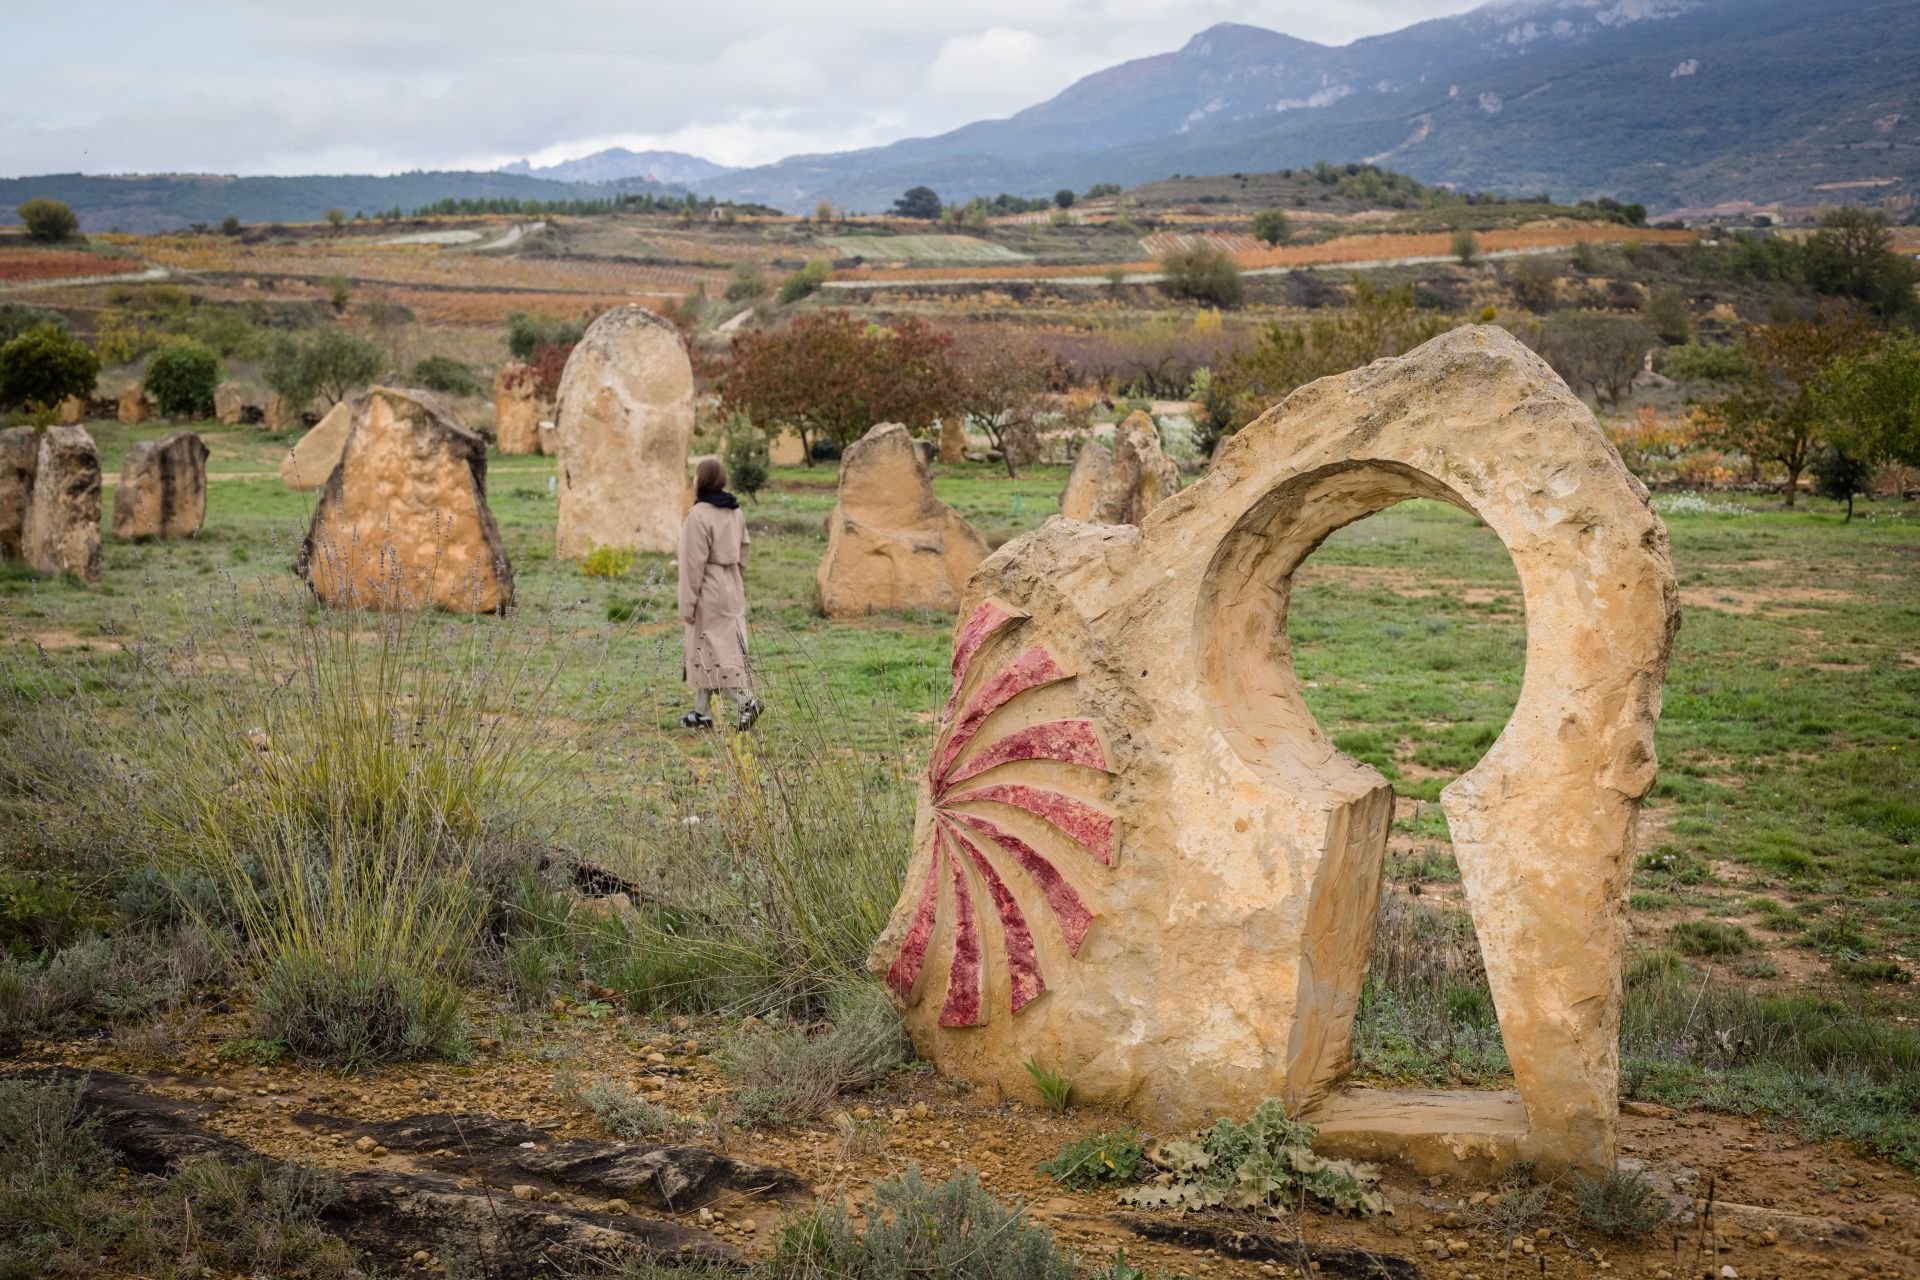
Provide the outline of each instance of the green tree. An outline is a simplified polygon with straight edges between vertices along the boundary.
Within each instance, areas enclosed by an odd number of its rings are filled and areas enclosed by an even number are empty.
[[[814,221],[823,225],[834,221],[834,210],[830,201],[824,199],[819,201],[814,212]]]
[[[18,336],[37,328],[51,326],[65,332],[69,327],[64,316],[57,312],[36,307],[23,303],[8,301],[0,303],[0,347]]]
[[[1846,504],[1845,523],[1850,523],[1854,513],[1854,498],[1870,493],[1875,467],[1870,461],[1856,456],[1839,446],[1829,443],[1816,450],[1811,457],[1810,466],[1814,481],[1813,490],[1817,496]]]
[[[1693,336],[1693,321],[1684,292],[1677,287],[1670,286],[1656,290],[1650,295],[1644,308],[1645,319],[1662,341],[1670,345],[1683,345],[1690,342]]]
[[[336,232],[341,229],[346,221],[346,215],[343,209],[331,208],[325,211],[324,218]]]
[[[1706,407],[1707,418],[1718,441],[1758,462],[1776,462],[1787,471],[1786,507],[1794,507],[1799,481],[1815,448],[1824,443],[1829,421],[1820,397],[1822,380],[1836,360],[1863,352],[1871,342],[1873,330],[1854,312],[1841,312],[1754,329],[1743,344],[1746,365],[1728,393]]]
[[[1075,193],[1069,188],[1062,188],[1055,193],[1054,200],[1056,207],[1062,210],[1071,209],[1076,201]]]
[[[1226,251],[1203,242],[1197,242],[1188,247],[1172,249],[1159,260],[1162,290],[1170,296],[1225,308],[1238,307],[1245,298],[1245,284],[1239,265]]]
[[[63,202],[42,197],[27,200],[17,207],[17,214],[31,237],[36,240],[52,242],[72,238],[79,230],[79,221],[73,210]]]
[[[536,350],[544,346],[569,347],[577,343],[584,334],[586,325],[580,320],[563,320],[541,312],[512,312],[507,317],[509,351],[516,359],[526,362],[533,360]]]
[[[100,368],[99,358],[90,348],[61,329],[48,324],[17,336],[0,348],[0,406],[53,408],[68,397],[86,398],[91,397]]]
[[[1636,318],[1594,312],[1562,311],[1518,334],[1573,388],[1586,390],[1599,402],[1617,406],[1629,391],[1634,377],[1643,369],[1647,352],[1659,342],[1653,332]]]
[[[1829,438],[1848,453],[1869,464],[1897,463],[1920,467],[1920,340],[1907,333],[1885,336],[1870,350],[1836,359],[1820,377],[1816,394],[1820,409],[1830,421]]]
[[[732,488],[757,503],[757,495],[765,486],[770,472],[770,452],[764,436],[747,423],[737,423],[728,431],[724,459]]]
[[[222,219],[221,228],[222,233],[228,236],[238,236],[243,231],[243,225],[238,216],[230,214]]]
[[[192,338],[178,337],[167,340],[151,358],[142,384],[162,414],[177,419],[205,417],[213,411],[214,392],[222,377],[221,357],[212,348]]]
[[[299,335],[282,334],[274,340],[263,363],[263,376],[269,388],[293,406],[303,407],[318,396],[331,406],[343,399],[355,388],[376,380],[385,364],[384,357],[379,348],[367,340],[330,326]]]
[[[1450,252],[1462,265],[1471,266],[1478,260],[1480,251],[1477,237],[1471,228],[1462,227],[1453,231],[1450,242]]]
[[[1290,220],[1284,209],[1273,207],[1258,212],[1252,220],[1252,234],[1271,248],[1289,241],[1291,234]]]
[[[782,282],[777,298],[781,304],[791,304],[809,296],[830,278],[832,270],[831,262],[823,256],[814,256]]]
[[[1852,206],[1827,211],[1819,217],[1819,230],[1806,241],[1804,257],[1807,282],[1819,292],[1862,302],[1884,318],[1914,315],[1920,308],[1913,292],[1917,273],[1914,263],[1892,250],[1892,234],[1880,214]]]
[[[327,282],[330,303],[336,314],[343,314],[347,309],[350,302],[353,290],[352,282],[344,275],[336,275],[329,278]]]
[[[907,190],[894,204],[893,211],[895,216],[936,222],[942,217],[943,207],[939,196],[932,188],[919,184]]]
[[[431,355],[421,359],[414,364],[411,375],[413,385],[444,394],[458,396],[476,396],[486,393],[486,384],[463,362],[447,355]]]

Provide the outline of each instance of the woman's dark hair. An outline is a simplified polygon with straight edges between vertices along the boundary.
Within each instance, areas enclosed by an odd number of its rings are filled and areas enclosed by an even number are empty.
[[[695,480],[696,491],[702,492],[726,490],[729,478],[725,466],[717,457],[708,456],[700,459],[696,467]]]

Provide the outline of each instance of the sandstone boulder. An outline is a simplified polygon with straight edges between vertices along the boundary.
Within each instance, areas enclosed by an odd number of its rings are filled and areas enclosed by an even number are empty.
[[[141,387],[134,386],[128,388],[121,393],[117,401],[117,418],[120,423],[127,425],[138,425],[147,421],[154,413],[154,404]]]
[[[1178,467],[1166,456],[1151,418],[1143,411],[1135,411],[1116,429],[1112,451],[1090,438],[1081,444],[1061,500],[1061,513],[1069,518],[1103,524],[1138,524],[1157,504],[1178,493],[1180,485]]]
[[[85,421],[88,405],[85,399],[70,396],[61,401],[56,412],[56,422],[60,425],[79,425]]]
[[[939,462],[945,465],[957,465],[965,462],[967,442],[964,416],[955,414],[942,419],[938,455]]]
[[[300,408],[291,404],[276,391],[268,395],[262,426],[269,432],[279,433],[298,429],[302,424],[302,413]]]
[[[87,582],[99,581],[101,570],[101,475],[98,451],[92,436],[80,426],[53,426],[40,436],[32,481],[32,493],[22,531],[22,558],[36,571],[52,574],[69,573]]]
[[[953,611],[969,578],[988,553],[983,539],[958,513],[935,497],[922,454],[904,425],[880,424],[847,448],[841,460],[837,502],[829,521],[829,547],[816,575],[822,607],[829,617],[858,616],[869,612],[926,609]]]
[[[324,486],[338,463],[355,415],[364,411],[368,394],[362,393],[338,403],[312,428],[297,441],[280,463],[280,477],[289,488],[305,491],[315,490]]]
[[[352,415],[344,448],[318,502],[296,565],[321,600],[334,605],[381,609],[434,607],[461,612],[495,612],[512,604],[513,578],[498,527],[486,503],[486,442],[458,422],[445,404],[429,392],[373,387],[360,399],[361,411]]]
[[[539,445],[538,452],[541,456],[554,457],[558,452],[558,439],[556,425],[552,420],[542,420],[538,425],[537,436]]]
[[[1622,955],[1636,813],[1656,774],[1653,734],[1679,606],[1665,529],[1589,411],[1539,357],[1497,327],[1465,327],[1406,354],[1301,388],[1229,441],[1208,475],[1131,526],[1057,518],[999,549],[968,582],[952,657],[953,689],[925,773],[905,890],[870,964],[902,1001],[916,1046],[943,1071],[1030,1098],[1029,1059],[1069,1075],[1085,1103],[1126,1107],[1161,1129],[1186,1128],[1278,1098],[1362,1150],[1383,1140],[1409,1163],[1534,1160],[1547,1170],[1612,1168],[1615,1143]],[[1287,608],[1295,570],[1332,531],[1414,496],[1452,503],[1484,521],[1505,543],[1524,587],[1528,630],[1526,677],[1513,715],[1481,761],[1441,793],[1518,1093],[1505,1099],[1338,1094],[1373,936],[1394,794],[1381,773],[1337,750],[1304,702],[1287,637]]]
[[[572,351],[558,386],[555,422],[558,447],[558,555],[563,559],[586,555],[600,545],[666,553],[677,549],[694,416],[692,367],[678,333],[665,319],[638,305],[624,305],[599,316]]]
[[[113,532],[119,538],[153,537],[167,539],[191,536],[203,527],[206,513],[208,448],[196,433],[179,430],[158,440],[140,442],[128,450],[113,501]]]
[[[23,532],[31,499],[39,449],[38,433],[29,425],[0,430],[0,561],[21,559]]]
[[[804,465],[807,460],[805,446],[798,433],[789,427],[783,429],[769,441],[769,465],[776,467],[791,467]]]
[[[497,447],[502,454],[529,455],[540,453],[539,427],[543,416],[543,407],[533,369],[524,363],[509,360],[497,368],[493,383],[496,417],[495,440]]]
[[[221,382],[216,388],[214,395],[215,419],[223,425],[239,425],[245,421],[246,399],[244,389],[238,382],[229,380]]]

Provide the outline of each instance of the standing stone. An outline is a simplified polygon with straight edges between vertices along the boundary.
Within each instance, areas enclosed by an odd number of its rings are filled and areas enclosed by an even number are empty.
[[[957,465],[965,462],[967,442],[964,417],[957,414],[942,418],[939,446],[939,461],[944,465]]]
[[[1069,518],[1103,524],[1138,524],[1156,505],[1179,492],[1179,470],[1161,447],[1157,430],[1148,414],[1136,410],[1116,430],[1112,452],[1090,438],[1082,442],[1061,501],[1061,513]]]
[[[21,559],[23,533],[32,494],[39,449],[38,433],[29,425],[0,430],[0,561]]]
[[[769,441],[769,465],[776,467],[792,467],[805,465],[807,458],[805,446],[799,434],[790,427],[784,427]]]
[[[162,438],[135,444],[127,453],[113,503],[113,534],[118,538],[155,537],[165,539],[188,537],[203,528],[206,513],[208,448],[197,434],[180,430]]]
[[[222,382],[216,387],[214,395],[215,416],[217,421],[223,425],[238,425],[244,422],[246,405],[244,389],[238,382],[228,380]]]
[[[69,573],[88,582],[98,581],[101,573],[101,475],[98,451],[92,436],[80,426],[53,426],[40,436],[32,483],[32,494],[22,532],[22,557],[34,570],[50,574]]]
[[[829,547],[816,575],[821,604],[828,617],[851,617],[873,612],[915,609],[954,611],[970,576],[988,553],[980,535],[952,508],[935,497],[925,463],[915,441],[901,424],[880,424],[845,450],[840,467],[837,502],[829,522]]]
[[[268,395],[263,422],[264,429],[270,432],[280,433],[296,429],[300,426],[302,421],[300,409],[289,402],[277,392],[273,392]]]
[[[542,420],[538,425],[537,437],[539,445],[538,452],[541,456],[552,457],[558,454],[558,441],[556,424],[550,420]]]
[[[692,369],[679,335],[666,320],[638,305],[623,305],[599,317],[571,352],[559,384],[555,422],[558,441],[558,556],[563,559],[582,557],[601,546],[670,553],[677,549],[694,418]]]
[[[138,425],[147,421],[153,415],[154,403],[138,385],[128,388],[121,393],[117,402],[117,416],[119,423],[127,425]]]
[[[516,361],[508,361],[497,368],[493,383],[496,417],[496,446],[502,454],[531,455],[540,452],[539,427],[542,417],[542,405],[534,372],[530,366]]]
[[[902,1002],[916,1046],[944,1072],[1029,1098],[1028,1060],[1069,1075],[1086,1104],[1123,1106],[1165,1131],[1248,1113],[1269,1097],[1321,1127],[1316,1151],[1403,1159],[1426,1172],[1531,1159],[1548,1171],[1614,1167],[1623,952],[1637,808],[1655,780],[1654,729],[1679,606],[1665,528],[1589,411],[1542,360],[1499,328],[1467,326],[1395,358],[1305,386],[1232,438],[1208,474],[1141,526],[1052,520],[996,551],[969,581],[952,654],[953,688],[929,757],[904,893],[869,963]],[[1527,600],[1526,678],[1510,720],[1479,762],[1441,794],[1517,1093],[1335,1091],[1351,1063],[1351,1032],[1373,939],[1394,800],[1386,778],[1336,748],[1305,703],[1288,640],[1288,605],[1297,567],[1335,530],[1411,497],[1450,502],[1482,520],[1507,546]]]
[[[363,392],[338,403],[312,428],[297,441],[280,463],[280,477],[289,488],[304,491],[316,490],[324,486],[338,463],[345,446],[354,415],[364,412],[368,394]]]
[[[443,402],[429,392],[373,387],[360,400],[363,411],[353,414],[344,449],[321,495],[296,565],[319,598],[331,605],[378,609],[434,607],[459,612],[496,612],[513,603],[513,578],[499,530],[486,501],[486,446],[483,439],[460,424]]]
[[[62,400],[58,406],[56,420],[59,425],[79,425],[86,419],[87,401],[79,397],[70,396]]]

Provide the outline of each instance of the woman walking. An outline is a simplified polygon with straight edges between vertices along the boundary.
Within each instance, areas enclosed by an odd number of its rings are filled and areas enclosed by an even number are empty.
[[[696,499],[682,526],[678,557],[678,604],[684,627],[684,677],[695,689],[695,708],[680,719],[682,727],[692,729],[713,728],[712,693],[725,690],[736,707],[738,731],[750,730],[764,706],[752,691],[747,655],[747,608],[743,577],[750,540],[736,497],[727,491],[728,474],[719,459],[707,456],[698,463],[695,475]]]

